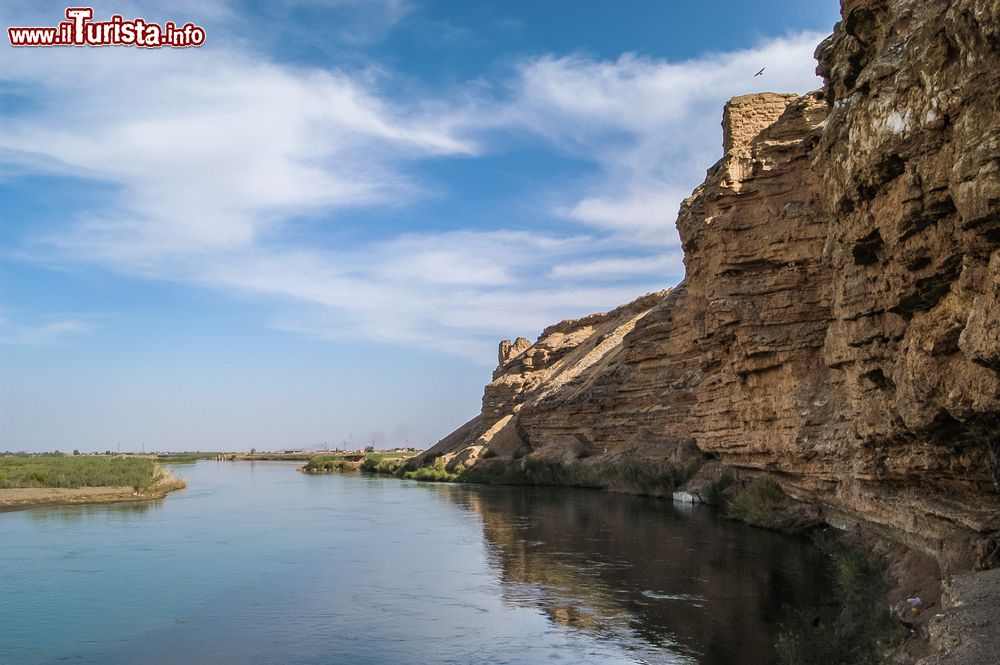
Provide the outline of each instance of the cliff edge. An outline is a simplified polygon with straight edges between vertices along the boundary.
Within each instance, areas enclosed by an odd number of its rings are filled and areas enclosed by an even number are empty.
[[[839,526],[862,524],[936,558],[946,576],[1000,567],[1000,95],[1000,0],[917,2],[902,0],[842,0],[843,19],[816,52],[825,88],[807,95],[756,94],[732,99],[723,112],[724,155],[680,210],[677,223],[685,254],[686,279],[672,290],[646,296],[611,312],[552,326],[535,341],[505,342],[480,415],[425,453],[424,461],[434,459],[472,479],[504,478],[516,465],[523,481],[608,486],[599,473],[638,478],[634,467],[655,468],[661,460],[681,469],[706,458],[748,475],[767,473],[790,495],[815,509],[815,519]]]

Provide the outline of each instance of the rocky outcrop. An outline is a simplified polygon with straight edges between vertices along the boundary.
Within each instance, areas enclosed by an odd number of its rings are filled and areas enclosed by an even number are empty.
[[[830,217],[828,254],[833,316],[823,349],[824,363],[838,375],[850,425],[847,438],[838,443],[843,470],[837,474],[836,504],[844,511],[903,532],[939,552],[946,567],[987,566],[976,554],[991,542],[999,525],[996,416],[1000,415],[1000,377],[988,357],[997,347],[983,327],[996,303],[994,266],[1000,241],[1000,103],[995,92],[1000,76],[995,64],[1000,51],[1000,2],[972,0],[952,3],[845,2],[844,21],[817,52],[831,108],[812,168],[822,178],[822,207]]]
[[[753,94],[731,100],[723,114],[724,155],[681,208],[677,224],[685,253],[686,279],[673,290],[644,297],[617,310],[547,328],[534,344],[504,342],[478,418],[427,452],[471,471],[541,459],[598,466],[601,460],[690,461],[693,448],[745,474],[768,473],[792,496],[819,508],[821,519],[836,525],[865,524],[936,557],[947,572],[1000,566],[1000,209],[1000,0],[911,1],[897,0],[844,0],[842,21],[816,51],[825,88],[808,95]]]
[[[997,600],[1000,596],[1000,568],[984,572],[957,575],[948,581],[945,591],[945,601],[948,611],[933,618],[930,628],[934,652],[919,665],[994,665],[1000,652],[1000,628],[997,613]]]

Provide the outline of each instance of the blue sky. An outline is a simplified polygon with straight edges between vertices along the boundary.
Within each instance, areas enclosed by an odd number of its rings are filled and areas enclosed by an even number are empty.
[[[676,283],[684,275],[674,222],[678,206],[721,153],[721,106],[730,96],[763,90],[805,92],[820,86],[811,52],[838,19],[838,2],[499,1],[319,0],[136,2],[95,2],[98,20],[116,13],[162,23],[192,21],[207,28],[207,43],[199,49],[69,48],[0,50],[0,450],[272,449],[367,443],[427,446],[476,413],[502,337],[534,337],[549,323],[606,309]],[[3,25],[56,25],[66,4],[13,0],[0,7]]]

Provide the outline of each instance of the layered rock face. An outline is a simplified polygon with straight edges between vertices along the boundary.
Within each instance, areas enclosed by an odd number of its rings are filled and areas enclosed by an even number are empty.
[[[505,342],[479,416],[429,451],[469,466],[525,456],[589,460],[626,455],[639,460],[673,458],[692,445],[736,469],[769,473],[793,496],[817,505],[830,523],[863,522],[935,555],[949,571],[1000,566],[1000,175],[1000,0],[911,1],[897,0],[844,0],[842,22],[816,52],[825,88],[806,96],[763,94],[735,98],[723,112],[724,155],[681,209],[678,224],[685,254],[686,280],[669,292],[651,294],[615,311],[551,327],[533,344]]]
[[[996,327],[986,323],[997,306],[995,267],[1000,239],[1000,106],[996,92],[1000,74],[995,64],[1000,53],[1000,3],[982,0],[944,3],[856,2],[845,4],[843,24],[817,51],[831,109],[813,164],[822,179],[823,207],[831,218],[829,255],[834,321],[828,329],[823,352],[824,363],[840,376],[851,426],[847,440],[837,442],[840,457],[851,464],[847,478],[838,477],[838,502],[844,509],[893,526],[930,543],[941,537],[958,544],[943,563],[968,564],[961,540],[966,537],[980,567],[999,565],[995,558],[981,555],[992,548],[1000,514],[997,503],[1000,382],[990,356],[998,351]]]

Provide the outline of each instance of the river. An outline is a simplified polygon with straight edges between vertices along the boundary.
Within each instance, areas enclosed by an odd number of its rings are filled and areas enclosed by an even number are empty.
[[[678,507],[667,501],[584,490],[430,484],[354,474],[312,476],[296,473],[294,463],[203,462],[173,467],[189,488],[152,503],[34,509],[0,514],[0,664],[294,664],[641,663],[764,664],[776,661],[773,645],[783,624],[829,594],[821,555],[802,540],[725,521],[710,509]]]

